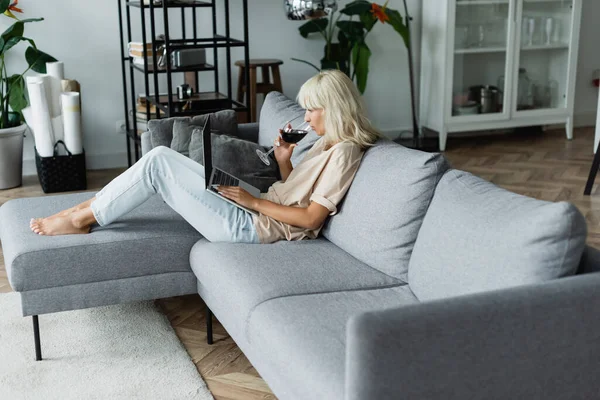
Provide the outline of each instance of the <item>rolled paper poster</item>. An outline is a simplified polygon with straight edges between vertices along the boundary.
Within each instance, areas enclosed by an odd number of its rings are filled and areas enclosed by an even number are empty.
[[[60,99],[60,95],[62,91],[62,79],[64,79],[64,64],[61,62],[47,62],[46,65],[47,76],[49,77],[50,91],[50,96],[51,101],[50,106],[50,113],[52,118],[59,116],[61,112]]]
[[[80,108],[81,106],[81,88],[79,82],[76,80],[70,80],[64,79],[61,81],[62,91],[63,92],[76,92],[80,93]]]
[[[61,82],[61,91],[64,92],[80,92],[80,86],[79,82],[75,80],[71,80],[63,79]]]
[[[55,144],[60,140],[64,141],[64,133],[63,120],[62,115],[58,115],[57,117],[52,118],[52,124],[55,142]],[[64,148],[60,146],[58,147],[59,155],[65,155],[66,153],[67,152],[63,152]]]
[[[52,100],[51,94],[52,90],[52,84],[51,77],[47,75],[35,75],[37,76],[32,76],[26,77],[26,84],[29,84],[31,82],[36,82],[40,81],[43,83],[45,92],[46,102],[49,108]]]
[[[69,151],[74,154],[80,154],[83,152],[82,139],[81,114],[80,101],[80,94],[76,92],[65,92],[61,94],[62,113],[64,132],[64,142]]]
[[[34,120],[31,126],[34,133],[35,143],[36,148],[40,156],[45,157],[49,157],[53,155],[54,143],[54,137],[52,127],[52,122],[49,111],[45,90],[45,86],[43,80],[29,80],[27,84],[31,109],[31,118]]]
[[[57,62],[47,62],[46,65],[46,71],[47,75],[49,75],[61,81],[64,79],[64,63],[59,61],[55,61]]]

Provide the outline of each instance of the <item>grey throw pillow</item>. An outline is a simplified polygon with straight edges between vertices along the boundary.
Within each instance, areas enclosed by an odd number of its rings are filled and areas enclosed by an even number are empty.
[[[196,126],[203,126],[208,114],[191,117],[175,117],[153,120],[148,121],[148,127],[152,148],[161,146],[182,148],[188,133],[184,128],[190,124]],[[237,113],[233,110],[223,110],[211,114],[211,125],[212,129],[216,129],[228,134],[237,135]],[[185,135],[183,138],[175,137],[181,134]]]
[[[189,150],[190,142],[193,130],[198,128],[197,126],[191,123],[191,120],[175,120],[173,126],[173,136],[172,140],[170,144],[170,148],[186,156],[189,156]]]
[[[256,154],[256,149],[266,150],[265,148],[255,143],[232,136],[224,134],[216,130],[212,130],[211,140],[213,165],[231,174],[256,187],[262,192],[267,192],[269,187],[280,179],[278,164],[274,161],[268,166],[263,163]],[[204,166],[203,155],[202,128],[195,127],[192,132],[189,149],[189,157]]]
[[[187,121],[191,121],[191,117],[171,117],[173,118],[156,119],[148,121],[148,130],[150,135],[150,139],[152,147],[153,148],[160,146],[170,147],[173,137],[173,130],[174,124],[176,120]]]

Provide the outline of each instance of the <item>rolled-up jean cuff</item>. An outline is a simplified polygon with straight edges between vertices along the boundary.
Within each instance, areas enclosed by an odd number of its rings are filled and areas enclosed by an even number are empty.
[[[105,226],[104,225],[100,216],[100,214],[98,210],[96,210],[94,202],[93,201],[90,205],[90,208],[96,221],[98,225],[103,226]]]

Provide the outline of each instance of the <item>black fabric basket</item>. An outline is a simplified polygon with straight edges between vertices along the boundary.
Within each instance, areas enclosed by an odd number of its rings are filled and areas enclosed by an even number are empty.
[[[35,147],[36,167],[40,183],[44,193],[49,193],[70,191],[83,190],[87,190],[87,183],[85,157],[85,152],[80,154],[74,155],[69,151],[63,141],[58,140],[54,147],[54,155],[50,157],[41,157]],[[57,155],[57,147],[61,143],[69,155]]]

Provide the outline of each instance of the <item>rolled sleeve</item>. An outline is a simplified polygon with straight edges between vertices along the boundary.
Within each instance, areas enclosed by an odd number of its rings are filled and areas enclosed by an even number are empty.
[[[331,201],[323,196],[319,194],[312,194],[309,199],[311,202],[315,202],[323,206],[329,210],[330,212],[329,216],[334,216],[337,212],[337,208],[335,204]]]

